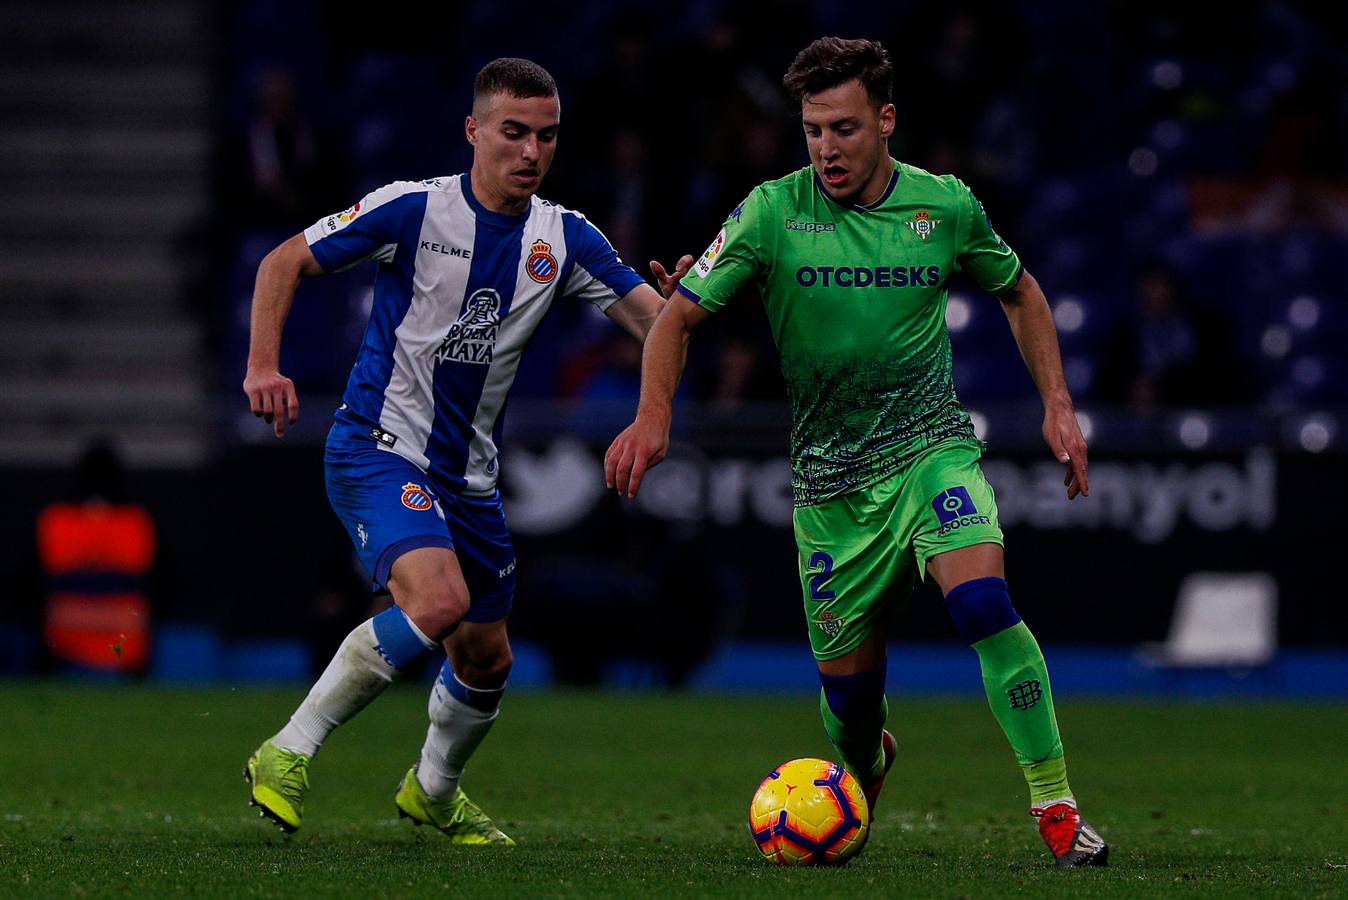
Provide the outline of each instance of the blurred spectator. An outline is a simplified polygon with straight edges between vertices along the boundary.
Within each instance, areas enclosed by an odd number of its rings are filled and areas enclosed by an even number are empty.
[[[342,183],[338,159],[302,104],[299,88],[292,74],[284,69],[271,69],[258,78],[255,88],[251,117],[241,135],[236,136],[227,175],[229,186],[226,200],[237,205],[235,223],[251,226],[306,224],[330,211],[331,198]]]
[[[1249,225],[1256,231],[1282,230],[1298,225],[1308,225],[1348,236],[1348,182],[1343,171],[1345,148],[1340,138],[1342,123],[1324,113],[1324,98],[1342,94],[1344,86],[1323,72],[1311,71],[1304,74],[1298,83],[1275,102],[1259,156],[1259,178],[1265,185],[1254,201],[1248,217]]]
[[[1234,342],[1224,321],[1187,302],[1177,272],[1163,263],[1152,263],[1144,268],[1136,284],[1134,309],[1106,340],[1095,397],[1104,401],[1128,405],[1141,413],[1165,406],[1220,405],[1250,400],[1250,384],[1238,361]]]
[[[149,583],[158,548],[155,526],[148,511],[128,498],[121,461],[110,445],[99,442],[89,447],[79,462],[76,493],[69,501],[52,503],[39,514],[36,531],[39,557],[48,584],[43,633],[45,646],[51,657],[72,669],[105,673],[135,673],[143,670],[149,662],[151,637]]]
[[[572,357],[563,369],[562,382],[564,396],[591,402],[629,402],[634,409],[639,395],[642,347],[625,334],[606,334],[600,341],[584,348]]]

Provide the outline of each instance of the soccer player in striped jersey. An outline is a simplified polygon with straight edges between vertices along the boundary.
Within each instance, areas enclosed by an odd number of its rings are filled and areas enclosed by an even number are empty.
[[[1068,500],[1088,493],[1086,446],[1066,387],[1051,312],[1038,284],[998,235],[966,184],[892,159],[886,145],[895,123],[889,55],[873,41],[819,38],[797,56],[783,81],[800,106],[811,166],[756,188],[730,216],[706,253],[681,280],[646,342],[637,420],[614,441],[605,460],[607,483],[635,497],[645,470],[663,458],[668,446],[672,399],[691,332],[749,283],[758,287],[778,348],[792,408],[793,516],[806,618],[821,680],[821,711],[826,731],[873,805],[896,754],[895,737],[886,729],[885,670],[889,618],[919,577],[937,581],[958,631],[978,654],[988,700],[1022,767],[1041,833],[1059,866],[1104,864],[1109,849],[1079,813],[1069,784],[1044,656],[1010,601],[994,495],[978,464],[984,449],[953,389],[950,339],[945,326],[948,275],[961,269],[1000,301],[1044,404],[1043,434],[1065,473]],[[677,279],[657,275],[666,293]]]
[[[400,814],[441,830],[459,844],[512,844],[458,786],[464,765],[494,723],[512,661],[506,626],[516,582],[516,562],[497,484],[502,413],[521,355],[553,301],[576,299],[590,302],[638,339],[643,341],[664,300],[619,258],[605,237],[582,216],[535,196],[555,153],[561,113],[556,86],[548,72],[528,60],[505,58],[488,63],[475,78],[472,112],[464,126],[474,154],[470,173],[380,187],[344,212],[325,217],[271,251],[259,268],[253,301],[250,350],[244,388],[252,407],[281,437],[300,411],[293,383],[278,370],[281,332],[299,280],[376,259],[373,308],[361,348],[325,446],[327,495],[379,591],[392,593],[393,606],[353,629],[289,722],[246,761],[252,802],[287,832],[301,825],[310,762],[332,730],[347,721],[425,654],[442,649],[448,655],[430,695],[428,732],[418,762],[407,772],[394,798]]]

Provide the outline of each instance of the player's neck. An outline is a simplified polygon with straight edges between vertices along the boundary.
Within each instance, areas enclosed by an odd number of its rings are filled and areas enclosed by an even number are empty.
[[[531,197],[516,200],[495,189],[480,170],[475,165],[469,172],[471,190],[475,199],[487,210],[511,216],[520,215],[528,209]]]
[[[887,155],[878,164],[865,185],[852,202],[859,206],[869,206],[877,202],[888,188],[894,173],[894,163]]]

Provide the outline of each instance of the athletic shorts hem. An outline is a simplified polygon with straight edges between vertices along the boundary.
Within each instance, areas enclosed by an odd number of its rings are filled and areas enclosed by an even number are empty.
[[[480,598],[470,596],[470,603],[468,611],[463,617],[463,621],[479,624],[486,624],[506,619],[512,610],[513,604],[513,590],[507,590],[490,597]]]
[[[382,551],[377,562],[373,581],[381,588],[386,587],[392,567],[399,557],[413,550],[428,547],[444,548],[451,551],[455,549],[452,540],[445,534],[425,534],[406,537],[390,545]]]
[[[918,565],[918,576],[921,581],[926,582],[927,568],[928,562],[937,555],[981,544],[995,544],[1004,548],[1004,538],[996,538],[986,534],[970,534],[966,537],[952,539],[930,553],[924,554],[914,547],[914,552]]]
[[[811,645],[812,654],[817,662],[830,661],[840,658],[855,650],[870,637],[873,628],[868,628],[859,632],[856,640],[841,650],[830,648],[822,655]]]

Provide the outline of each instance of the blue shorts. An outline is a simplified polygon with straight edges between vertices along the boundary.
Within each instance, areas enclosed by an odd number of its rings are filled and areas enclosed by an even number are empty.
[[[334,428],[325,447],[326,488],[331,505],[350,536],[363,565],[372,577],[375,592],[385,590],[394,560],[412,549],[440,546],[455,552],[469,590],[470,604],[465,621],[492,622],[504,618],[511,610],[515,586],[515,550],[506,526],[500,491],[487,498],[466,497],[440,488],[422,469],[404,458],[361,437],[338,435]]]

